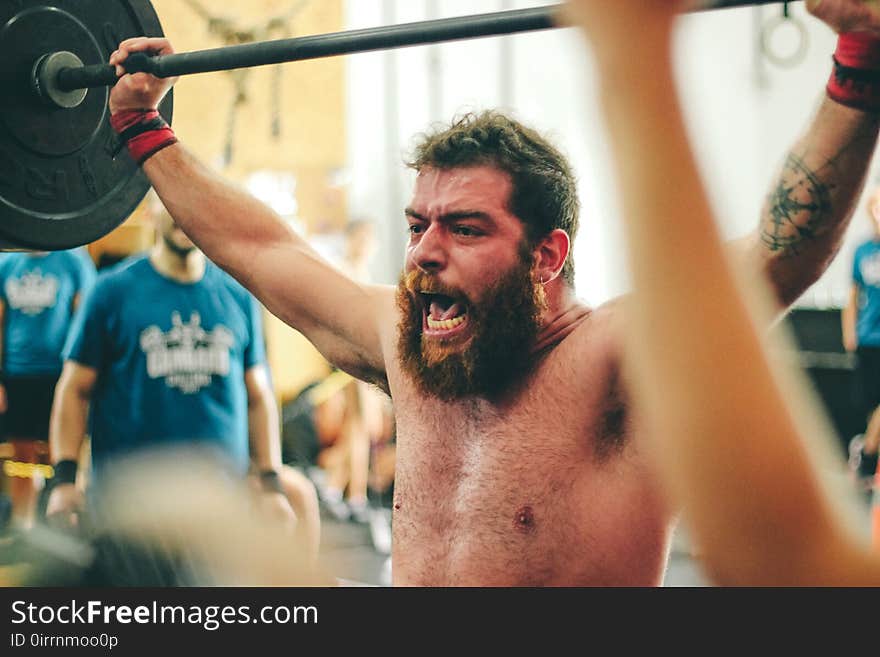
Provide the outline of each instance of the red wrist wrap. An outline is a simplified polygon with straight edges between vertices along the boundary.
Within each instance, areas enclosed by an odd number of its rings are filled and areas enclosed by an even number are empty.
[[[866,32],[852,32],[839,34],[837,48],[833,56],[834,70],[825,89],[832,100],[849,107],[868,112],[880,112],[880,37]]]
[[[110,120],[113,127],[127,147],[133,160],[140,165],[152,155],[166,147],[177,142],[177,138],[171,129],[156,110],[125,110],[112,115]]]

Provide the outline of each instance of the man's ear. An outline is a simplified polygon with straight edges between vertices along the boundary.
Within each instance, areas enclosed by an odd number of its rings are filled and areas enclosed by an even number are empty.
[[[563,268],[571,247],[569,235],[563,229],[555,229],[540,240],[533,252],[535,274],[543,285],[558,277]]]

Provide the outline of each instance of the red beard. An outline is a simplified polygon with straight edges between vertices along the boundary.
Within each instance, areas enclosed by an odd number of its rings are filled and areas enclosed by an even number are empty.
[[[401,317],[398,329],[398,358],[403,370],[413,378],[423,392],[450,401],[471,395],[495,399],[522,382],[533,361],[533,350],[540,327],[540,318],[546,306],[543,287],[532,278],[530,252],[524,252],[519,262],[484,293],[476,304],[459,290],[442,285],[433,276],[417,270],[402,275],[397,289],[397,304]],[[427,309],[421,291],[426,289],[450,297],[464,306],[469,326],[466,339],[446,341],[424,336],[423,331]]]

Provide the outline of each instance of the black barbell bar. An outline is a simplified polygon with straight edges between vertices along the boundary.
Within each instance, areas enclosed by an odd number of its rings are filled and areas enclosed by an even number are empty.
[[[131,54],[124,65],[127,72],[147,72],[162,78],[184,75],[246,68],[349,54],[549,29],[562,26],[557,19],[561,5],[554,5],[377,27],[311,36],[275,40],[160,56],[150,56],[140,53]],[[114,85],[118,78],[114,67],[105,64],[62,68],[54,81],[59,91],[68,92],[79,89]],[[704,11],[736,7],[777,4],[780,0],[710,0],[691,11]]]

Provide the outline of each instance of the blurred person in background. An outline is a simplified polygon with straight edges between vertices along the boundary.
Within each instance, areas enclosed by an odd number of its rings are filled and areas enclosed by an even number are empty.
[[[266,363],[260,306],[247,291],[208,260],[175,224],[154,194],[147,203],[156,227],[157,239],[149,253],[136,255],[101,273],[78,313],[64,351],[64,368],[56,393],[51,426],[51,443],[56,472],[46,514],[60,524],[76,524],[84,504],[76,484],[80,448],[87,433],[91,439],[92,475],[88,493],[88,511],[99,516],[105,503],[103,488],[116,465],[130,457],[167,449],[198,449],[203,458],[234,478],[244,478],[253,462],[256,504],[268,515],[292,530],[299,550],[313,561],[317,556],[320,528],[315,490],[305,476],[281,465],[278,411]],[[198,480],[191,481],[192,495],[200,495]]]
[[[880,444],[880,189],[876,189],[869,197],[867,207],[873,234],[871,238],[862,242],[855,250],[852,266],[852,283],[847,304],[841,314],[844,346],[847,351],[856,354],[856,380],[858,388],[859,411],[866,420],[866,429],[864,433],[853,438],[850,442],[850,465],[860,489],[870,498],[873,489],[872,512],[873,538],[875,546],[880,548],[880,492],[877,488],[877,476],[878,448]]]
[[[76,309],[83,295],[93,284],[96,275],[94,263],[83,248],[68,251],[5,253],[0,258],[0,360],[2,367],[0,382],[0,405],[4,437],[13,447],[12,459],[18,467],[11,469],[10,488],[14,525],[28,529],[33,522],[38,491],[43,479],[35,465],[48,463],[49,420],[55,387],[62,370],[62,350]]]

